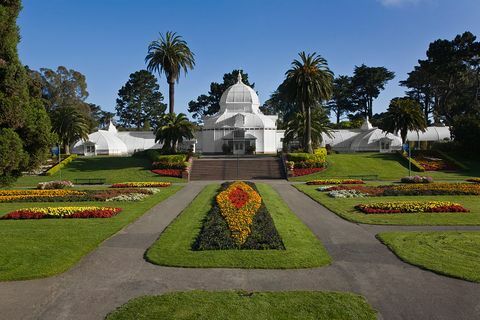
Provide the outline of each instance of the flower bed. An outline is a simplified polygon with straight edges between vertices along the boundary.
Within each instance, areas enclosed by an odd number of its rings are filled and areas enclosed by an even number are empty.
[[[471,179],[467,179],[466,181],[476,183],[480,183],[480,178],[469,178]]]
[[[82,191],[54,189],[50,190],[32,190],[26,189],[24,190],[0,190],[0,202],[13,202],[28,201],[54,201],[60,198],[72,198],[75,200],[80,199],[88,193]]]
[[[420,176],[416,175],[418,176],[408,176],[401,178],[401,182],[404,183],[433,183],[433,179],[432,177],[424,176]]]
[[[192,250],[213,250],[236,249],[285,249],[271,218],[254,184],[239,181],[222,184],[220,191],[215,198],[214,205],[205,218],[200,232],[192,246]]]
[[[354,179],[319,179],[317,180],[312,180],[305,183],[308,185],[328,185],[347,184],[364,184],[364,180]]]
[[[383,202],[368,204],[360,204],[354,207],[358,210],[364,213],[371,214],[394,213],[424,213],[447,212],[469,212],[469,210],[465,208],[460,204],[452,202],[444,201],[430,201],[426,202],[412,201],[408,201],[404,202]]]
[[[293,168],[293,175],[294,177],[307,175],[322,171],[325,168],[321,167],[323,168]]]
[[[329,196],[333,198],[353,198],[364,197],[367,195],[357,190],[334,190],[329,192],[328,191],[328,196]]]
[[[90,207],[56,207],[32,208],[20,209],[9,213],[1,217],[0,219],[14,220],[21,219],[33,219],[56,218],[108,218],[117,215],[122,210],[121,208],[105,207],[96,207],[92,206]]]
[[[480,184],[460,183],[433,183],[431,184],[415,184],[397,185],[375,186],[353,185],[346,185],[330,186],[322,188],[317,188],[317,190],[327,192],[343,190],[354,190],[368,196],[414,196],[437,195],[480,195]]]
[[[38,189],[42,190],[49,189],[60,189],[69,188],[74,186],[72,182],[67,180],[62,180],[64,181],[58,180],[57,181],[53,181],[43,182],[38,183],[37,188]]]
[[[157,174],[161,176],[177,177],[181,178],[183,170],[179,169],[153,169],[155,170],[151,170],[151,172]]]
[[[161,190],[158,188],[119,188],[115,189],[89,190],[78,191],[76,190],[61,190],[57,189],[49,190],[0,190],[0,202],[61,202],[84,201],[117,201],[115,200],[128,201],[126,200],[133,201],[140,200],[146,197],[146,196],[154,194]]]
[[[414,157],[414,160],[420,164],[425,170],[426,171],[441,171],[443,170],[448,171],[452,171],[457,170],[457,167],[451,163],[441,158],[435,153],[436,154],[432,154],[432,156],[426,155],[421,154]]]
[[[153,187],[154,188],[168,187],[172,184],[169,182],[125,182],[121,183],[118,183],[112,184],[111,188],[149,188]]]

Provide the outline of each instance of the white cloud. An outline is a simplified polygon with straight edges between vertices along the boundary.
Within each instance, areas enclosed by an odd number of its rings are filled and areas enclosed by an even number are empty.
[[[416,4],[423,0],[376,0],[379,2],[383,5],[387,7],[396,7],[405,5],[410,4]]]

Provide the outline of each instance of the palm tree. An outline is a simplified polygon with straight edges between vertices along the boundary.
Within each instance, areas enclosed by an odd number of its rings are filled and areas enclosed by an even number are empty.
[[[312,140],[311,109],[325,101],[329,100],[332,95],[333,89],[333,73],[328,67],[327,61],[315,52],[311,54],[307,54],[304,52],[299,53],[300,60],[295,59],[292,63],[292,67],[286,73],[286,80],[283,86],[287,91],[292,99],[300,108],[301,112],[305,114],[305,132],[304,136],[305,140],[304,146],[306,152],[313,153]]]
[[[181,113],[177,115],[174,113],[164,114],[161,118],[160,125],[155,131],[156,139],[155,141],[158,142],[163,143],[163,148],[162,148],[165,152],[176,153],[178,144],[184,141],[184,139],[191,139],[195,136],[193,135],[194,129],[194,124],[190,122],[185,114]]]
[[[312,147],[315,148],[319,147],[323,141],[323,137],[322,134],[324,134],[331,138],[333,137],[329,126],[330,122],[328,117],[325,111],[322,107],[316,107],[312,109],[311,115],[312,125],[311,129]],[[289,143],[295,140],[299,140],[303,144],[305,141],[304,136],[306,131],[305,126],[306,122],[304,113],[299,112],[292,114],[292,115],[286,124],[286,128],[284,142]]]
[[[52,131],[57,134],[66,154],[70,154],[70,145],[80,139],[85,140],[88,138],[89,130],[89,121],[84,113],[75,107],[59,107],[53,111],[51,115],[52,125]]]
[[[420,104],[416,101],[410,98],[395,98],[392,99],[385,115],[379,126],[383,131],[389,132],[395,134],[399,132],[404,145],[406,142],[408,131],[425,131],[427,126]]]
[[[165,73],[169,87],[169,113],[174,113],[174,83],[179,81],[179,76],[182,70],[187,73],[188,69],[192,70],[195,64],[194,54],[192,53],[187,44],[182,38],[174,32],[167,31],[164,37],[161,33],[159,39],[151,42],[148,48],[148,53],[145,59],[147,63],[147,70],[160,73],[158,74]]]

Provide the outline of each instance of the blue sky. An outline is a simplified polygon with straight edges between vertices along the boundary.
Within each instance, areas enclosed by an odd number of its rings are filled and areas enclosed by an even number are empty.
[[[176,90],[176,110],[185,112],[189,101],[208,91],[210,81],[221,81],[223,74],[237,68],[243,68],[254,82],[263,103],[282,81],[291,62],[300,51],[317,52],[326,58],[335,74],[351,74],[355,65],[384,66],[396,73],[396,77],[374,103],[374,112],[384,111],[392,97],[404,95],[404,88],[398,86],[398,81],[403,80],[419,59],[423,59],[429,43],[438,38],[452,39],[455,35],[468,30],[480,37],[480,0],[294,0],[239,0],[235,1],[191,0],[180,1],[136,0],[24,0],[19,22],[22,39],[18,50],[23,63],[35,69],[43,67],[55,68],[60,65],[80,71],[86,76],[90,95],[87,101],[101,105],[103,109],[113,111],[118,90],[128,79],[129,74],[145,67],[144,60],[149,42],[157,38],[158,33],[173,30],[183,36],[196,56],[196,67],[186,77],[182,76]],[[168,91],[165,77],[159,79],[162,93],[166,96]]]

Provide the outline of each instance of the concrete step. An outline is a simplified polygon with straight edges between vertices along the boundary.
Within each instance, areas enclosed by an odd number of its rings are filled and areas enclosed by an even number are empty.
[[[255,158],[245,159],[245,158],[237,160],[233,159],[194,159],[190,176],[190,180],[228,180],[239,179],[243,180],[266,179],[284,179],[284,173],[279,159],[271,157],[273,158]]]

